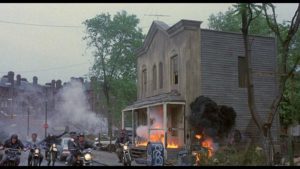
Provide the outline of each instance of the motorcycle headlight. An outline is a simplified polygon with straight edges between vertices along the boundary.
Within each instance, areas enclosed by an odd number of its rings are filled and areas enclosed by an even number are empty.
[[[92,160],[92,158],[91,154],[85,154],[84,157],[85,160],[88,161]]]
[[[37,155],[39,153],[39,149],[35,149],[35,151],[34,151]]]
[[[126,144],[124,147],[124,150],[128,150],[128,146]]]
[[[195,156],[197,155],[197,152],[192,152],[192,155]]]
[[[55,148],[56,148],[56,144],[53,144],[52,147]]]

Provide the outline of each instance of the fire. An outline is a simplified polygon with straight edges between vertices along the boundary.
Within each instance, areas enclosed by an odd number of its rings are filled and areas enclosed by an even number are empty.
[[[202,142],[202,147],[207,148],[208,152],[208,157],[212,157],[213,145],[213,140],[210,138],[208,138]]]
[[[176,143],[172,141],[172,142],[169,143],[168,141],[167,148],[178,148],[179,147],[177,143],[176,145]]]
[[[202,137],[202,135],[198,134],[194,136],[196,137],[195,138],[199,139],[199,141]]]
[[[162,134],[152,134],[154,135],[150,135],[150,141],[153,142],[162,142],[164,145],[164,135]],[[172,140],[168,140],[167,147],[168,148],[177,148],[180,146],[175,142],[177,141]],[[144,141],[146,140],[137,142],[136,146],[147,146],[148,142],[149,141]]]

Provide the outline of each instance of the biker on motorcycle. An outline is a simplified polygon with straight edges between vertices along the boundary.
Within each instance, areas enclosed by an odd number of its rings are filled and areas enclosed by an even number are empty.
[[[72,139],[68,140],[68,149],[70,150],[70,154],[68,155],[65,163],[66,165],[71,164],[71,163],[73,160],[73,159],[75,152],[74,150],[76,149],[76,144],[78,137],[76,133],[77,132],[70,132],[70,136],[71,138]]]
[[[116,141],[115,146],[116,144],[116,153],[119,159],[119,163],[122,163],[123,154],[123,150],[121,144],[120,146],[120,142],[122,144],[124,144],[129,141],[129,138],[125,129],[122,129],[120,132],[120,134]]]
[[[79,133],[78,135],[78,139],[75,139],[73,142],[73,146],[72,144],[73,149],[70,154],[71,154],[71,157],[68,159],[71,160],[67,162],[70,164],[73,164],[75,162],[76,158],[79,154],[80,152],[77,150],[82,150],[90,148],[94,148],[94,145],[85,140],[85,136],[84,133]]]
[[[5,148],[19,149],[23,150],[24,148],[24,146],[22,142],[18,139],[18,135],[14,134],[13,134],[10,139],[6,140],[3,146]],[[1,166],[8,160],[8,157],[6,153],[5,153],[0,163],[0,167]],[[16,160],[17,166],[18,166],[20,162],[20,157],[17,157],[17,162]]]
[[[63,132],[62,134],[58,135],[48,134],[48,136],[40,142],[45,142],[46,144],[45,143],[46,148],[45,153],[45,158],[48,159],[48,153],[50,148],[52,144],[56,144],[57,143],[59,138],[68,133],[68,131]]]
[[[39,146],[40,148],[40,142],[37,138],[37,133],[32,133],[32,137],[31,135],[32,140],[28,142],[30,144],[28,145],[32,147],[37,146],[40,150]],[[32,160],[33,152],[34,151],[30,151],[29,153],[28,160],[28,166],[30,166]],[[40,154],[40,159],[39,164],[40,166],[43,160],[43,156],[41,152]]]

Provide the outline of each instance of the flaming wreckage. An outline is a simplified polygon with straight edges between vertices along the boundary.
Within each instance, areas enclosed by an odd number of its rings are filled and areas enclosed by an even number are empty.
[[[241,34],[209,30],[200,28],[201,21],[182,20],[170,27],[161,21],[153,21],[142,47],[136,51],[138,79],[137,88],[137,101],[122,110],[122,127],[132,131],[133,146],[132,151],[133,158],[145,157],[147,144],[157,142],[162,143],[164,150],[164,159],[168,160],[184,154],[184,151],[191,152],[201,150],[209,157],[213,156],[220,142],[233,130],[237,128],[242,135],[246,134],[250,137],[256,137],[257,133],[248,108],[245,61]],[[255,55],[252,62],[254,72],[263,72],[276,73],[276,42],[274,37],[250,36],[252,40],[252,51]],[[259,76],[254,73],[255,94],[257,107],[260,116],[264,118],[276,94],[278,83],[275,75],[267,76],[263,74]],[[279,120],[276,116],[271,132],[274,138],[278,140]],[[200,161],[200,154],[195,152],[196,160]]]

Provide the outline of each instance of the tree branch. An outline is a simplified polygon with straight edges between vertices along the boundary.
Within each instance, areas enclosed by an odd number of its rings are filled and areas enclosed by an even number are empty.
[[[283,84],[281,85],[280,86],[279,93],[277,97],[274,100],[271,107],[271,111],[268,119],[268,123],[272,124],[272,123],[277,111],[283,96],[283,93],[286,87],[286,81],[290,78],[291,78],[295,71],[297,66],[298,66],[300,59],[300,54],[297,58],[296,62],[294,63],[293,67],[289,72],[286,77],[285,77],[281,83]]]
[[[269,16],[267,12],[267,7],[266,9],[267,4],[263,3],[263,6],[262,7],[264,11],[266,19],[268,25],[271,29],[276,35],[278,38],[281,44],[282,42],[283,44],[283,39],[278,27],[275,14],[274,8],[272,4],[270,4],[268,5],[272,7],[273,15],[272,14],[273,18],[275,24],[271,23]]]

